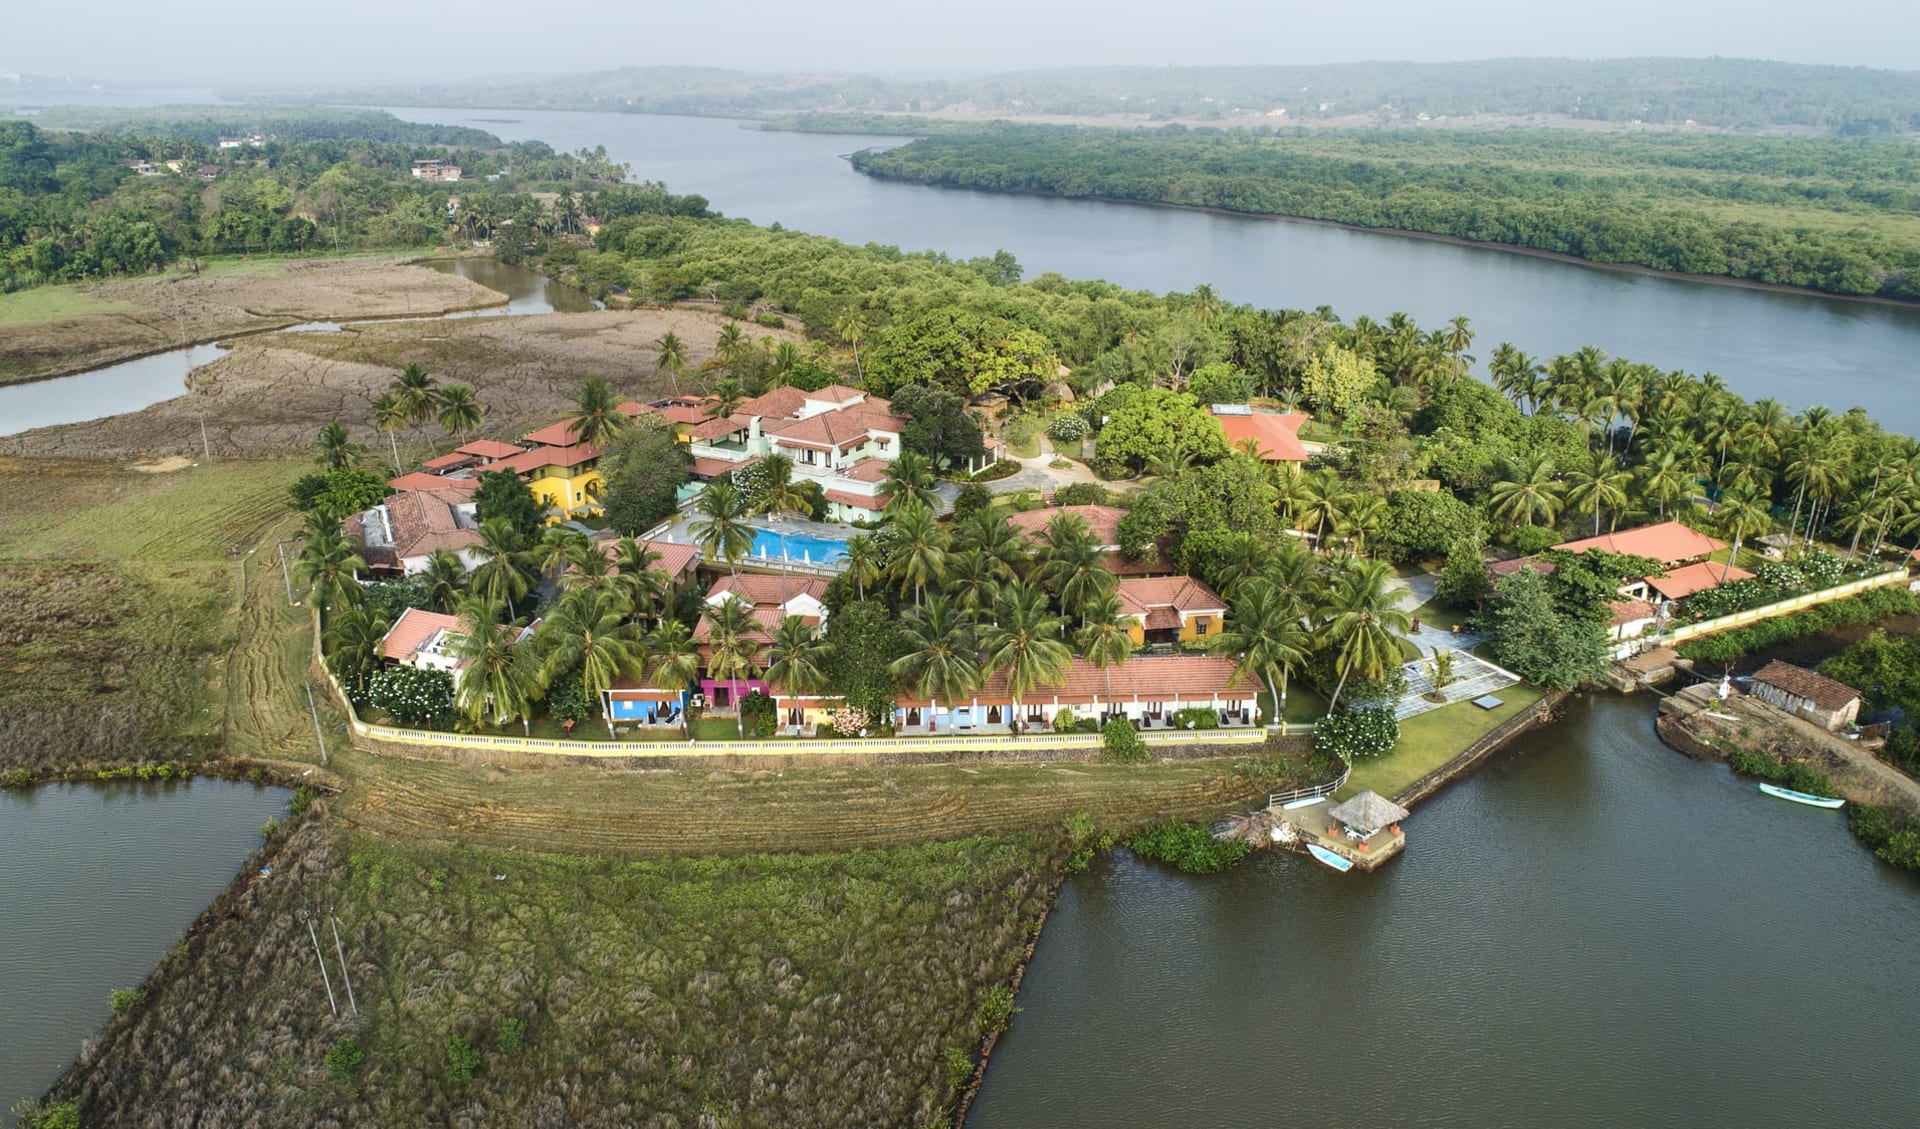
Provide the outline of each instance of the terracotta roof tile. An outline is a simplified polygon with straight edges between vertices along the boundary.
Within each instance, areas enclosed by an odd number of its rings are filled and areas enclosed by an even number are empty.
[[[752,465],[762,460],[757,456],[738,461],[702,456],[691,459],[690,473],[693,477],[701,479],[711,479]]]
[[[1771,661],[1753,676],[1756,683],[1768,685],[1809,701],[1825,710],[1840,710],[1861,697],[1859,691],[1817,673],[1780,661]]]
[[[677,580],[693,569],[699,558],[699,550],[694,544],[642,539],[639,543],[642,549],[657,552],[660,556],[650,570],[664,573]],[[601,547],[603,552],[610,560],[616,557],[620,542],[617,538],[603,541]]]
[[[1654,618],[1657,613],[1656,607],[1648,601],[1628,599],[1610,602],[1606,605],[1611,613],[1609,627],[1617,627]]]
[[[1738,567],[1728,569],[1723,565],[1711,562],[1701,562],[1668,570],[1666,577],[1647,577],[1647,584],[1669,600],[1677,600],[1726,583],[1753,578],[1754,574]]]
[[[1691,529],[1674,520],[1657,524],[1564,543],[1554,548],[1572,553],[1595,549],[1617,553],[1650,557],[1669,565],[1693,559],[1726,548],[1725,543]]]
[[[849,506],[871,510],[882,510],[893,499],[891,494],[882,494],[868,495],[850,491],[828,489],[823,491],[823,495],[827,501]]]
[[[475,456],[485,459],[494,459],[511,456],[525,449],[518,445],[489,439],[478,439],[455,448],[457,452]]]
[[[749,417],[756,416],[777,419],[789,418],[803,410],[808,394],[791,386],[783,386],[771,390],[759,396],[743,401],[737,415]]]
[[[1118,525],[1128,512],[1122,508],[1100,505],[1078,505],[1063,507],[1044,507],[1040,509],[1013,513],[1006,520],[1010,525],[1025,532],[1035,541],[1043,540],[1045,527],[1054,516],[1060,513],[1074,514],[1086,522],[1094,543],[1104,548],[1117,548],[1119,544]]]
[[[402,661],[410,656],[437,631],[458,632],[461,628],[460,617],[419,609],[406,609],[381,641],[381,653],[384,658]]]
[[[1124,615],[1149,615],[1149,627],[1154,627],[1150,613],[1159,608],[1175,614],[1171,626],[1179,626],[1180,613],[1204,613],[1225,614],[1226,605],[1219,595],[1202,582],[1189,576],[1169,576],[1152,578],[1132,578],[1121,580],[1114,589],[1121,602]]]
[[[1246,415],[1213,415],[1226,436],[1229,447],[1237,448],[1248,439],[1256,440],[1260,458],[1269,462],[1307,462],[1309,453],[1298,438],[1298,430],[1310,417],[1303,414],[1254,411]]]
[[[732,416],[707,419],[693,427],[689,433],[690,437],[697,440],[710,440],[719,439],[739,431],[747,430],[752,425],[752,416],[742,413],[737,413]]]
[[[801,596],[809,596],[824,603],[829,581],[824,578],[750,573],[720,576],[709,589],[708,599],[728,593],[747,600],[757,607],[777,608]]]
[[[461,467],[477,461],[478,456],[464,453],[458,450],[425,461],[420,465],[423,469],[437,471]]]
[[[547,467],[569,468],[583,464],[597,457],[602,449],[593,443],[571,446],[541,446],[486,464],[484,471],[510,471],[517,474],[525,474]]]

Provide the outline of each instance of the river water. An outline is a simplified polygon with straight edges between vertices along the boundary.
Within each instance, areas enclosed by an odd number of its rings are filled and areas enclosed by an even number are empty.
[[[968,1129],[1267,1124],[1474,1126],[1912,1126],[1920,1100],[1910,1049],[1920,1002],[1920,883],[1873,860],[1847,834],[1843,816],[1767,799],[1724,767],[1693,762],[1658,743],[1645,699],[1574,699],[1565,720],[1529,734],[1477,773],[1421,806],[1408,823],[1408,853],[1373,874],[1337,874],[1302,856],[1267,851],[1225,875],[1193,879],[1121,854],[1070,880],[1046,926],[1018,1001],[1021,1010],[994,1056]]]
[[[283,789],[202,779],[182,782],[49,785],[23,791],[0,791],[0,1014],[6,1021],[0,1044],[0,1123],[6,1123],[6,1110],[21,1099],[37,1097],[79,1050],[83,1040],[110,1016],[110,991],[139,985],[205,906],[230,882],[247,856],[261,845],[261,824],[283,812],[289,794]]]
[[[593,112],[392,108],[403,119],[475,126],[511,140],[544,140],[560,151],[604,145],[612,158],[632,164],[635,178],[665,181],[674,191],[704,194],[724,213],[861,243],[874,242],[965,257],[1011,250],[1033,277],[1046,270],[1164,293],[1208,282],[1231,300],[1275,308],[1331,306],[1344,317],[1406,311],[1430,329],[1457,315],[1467,315],[1480,338],[1474,352],[1483,359],[1504,339],[1543,358],[1589,345],[1667,369],[1720,373],[1744,397],[1771,396],[1791,406],[1864,407],[1891,429],[1920,436],[1920,399],[1911,394],[1920,372],[1920,309],[1675,279],[1418,238],[1290,221],[1124,204],[1014,196],[875,181],[856,174],[841,156],[865,147],[899,144],[898,138],[763,132],[730,120]]]

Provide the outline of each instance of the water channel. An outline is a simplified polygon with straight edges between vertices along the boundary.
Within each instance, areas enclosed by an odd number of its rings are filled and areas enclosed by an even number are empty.
[[[1149,1127],[1246,1123],[1459,1126],[1911,1126],[1920,1094],[1909,1051],[1920,1000],[1920,881],[1873,861],[1847,834],[1843,816],[1769,800],[1724,768],[1683,758],[1654,737],[1648,701],[1607,696],[1573,700],[1565,720],[1534,732],[1414,813],[1406,855],[1372,875],[1339,875],[1302,856],[1268,852],[1224,875],[1194,879],[1120,855],[1069,881],[1048,922],[1018,1001],[1021,1011],[994,1055],[968,1129],[1084,1125]]]
[[[261,844],[260,826],[283,811],[289,794],[283,789],[206,779],[174,782],[49,785],[23,791],[0,791],[0,1015],[7,1018],[5,1039],[0,1039],[0,1125],[14,1102],[38,1096],[78,1051],[84,1039],[108,1018],[111,990],[138,986],[199,913],[232,880],[244,859]]]
[[[0,386],[0,436],[139,410],[183,394],[188,373],[225,355],[228,350],[216,344],[201,344],[160,353],[66,377]],[[596,307],[591,297],[527,269],[487,259],[441,259],[423,263],[436,270],[469,279],[507,296],[506,304],[443,316],[454,318],[588,311]],[[342,323],[321,321],[289,327],[292,332],[338,332]]]
[[[511,140],[543,140],[562,152],[604,144],[613,159],[630,163],[636,178],[663,181],[676,191],[700,193],[725,213],[860,243],[874,242],[965,257],[1010,250],[1032,277],[1047,270],[1161,292],[1210,283],[1229,299],[1274,308],[1331,306],[1344,317],[1405,311],[1430,328],[1462,313],[1470,317],[1483,361],[1497,342],[1510,341],[1542,358],[1589,345],[1667,369],[1720,373],[1745,398],[1771,396],[1795,408],[1817,403],[1841,410],[1859,404],[1892,429],[1920,436],[1920,399],[1911,394],[1920,372],[1920,309],[1737,287],[1550,260],[1501,250],[1298,222],[1123,204],[1016,196],[873,181],[854,172],[841,156],[861,148],[899,144],[899,138],[764,132],[735,121],[602,112],[393,108],[403,119],[474,126]]]

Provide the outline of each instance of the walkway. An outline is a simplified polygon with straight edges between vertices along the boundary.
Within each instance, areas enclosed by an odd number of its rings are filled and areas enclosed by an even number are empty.
[[[1494,694],[1519,683],[1520,679],[1509,671],[1460,649],[1453,654],[1452,680],[1440,691],[1444,701],[1434,701],[1424,696],[1435,690],[1428,659],[1406,663],[1403,667],[1407,681],[1407,690],[1395,707],[1396,717],[1402,720],[1456,703]]]

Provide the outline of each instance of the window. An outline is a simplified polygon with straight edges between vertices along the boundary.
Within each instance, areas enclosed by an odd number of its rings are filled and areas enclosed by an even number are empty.
[[[1210,619],[1207,617],[1199,617],[1195,622],[1195,633],[1196,637],[1203,637],[1207,634],[1210,624]]]

